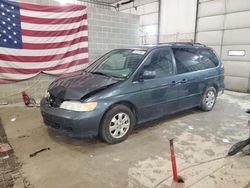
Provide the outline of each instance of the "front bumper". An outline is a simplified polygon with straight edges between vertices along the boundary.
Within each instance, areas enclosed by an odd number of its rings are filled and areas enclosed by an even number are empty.
[[[92,137],[97,135],[98,133],[99,126],[103,113],[101,110],[96,109],[90,112],[79,112],[71,111],[59,108],[51,107],[45,99],[43,98],[40,103],[40,108],[44,123],[49,127],[56,129],[72,137],[80,137],[78,138],[86,137]]]

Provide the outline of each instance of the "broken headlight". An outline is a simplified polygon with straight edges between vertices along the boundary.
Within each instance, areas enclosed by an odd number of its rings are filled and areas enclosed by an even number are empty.
[[[68,110],[83,112],[92,111],[96,108],[97,104],[97,102],[90,102],[84,103],[77,101],[64,101],[60,106],[60,108]]]
[[[50,93],[46,90],[44,97],[44,98],[48,99],[50,97]]]

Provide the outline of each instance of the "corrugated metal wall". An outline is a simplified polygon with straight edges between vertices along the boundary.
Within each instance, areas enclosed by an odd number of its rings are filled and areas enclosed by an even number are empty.
[[[220,55],[224,63],[225,67],[225,83],[227,89],[245,92],[250,92],[250,0],[199,0],[198,16],[197,25],[196,41],[199,42],[204,43],[214,48]],[[237,52],[244,53],[241,55],[229,55],[229,53],[234,53]]]
[[[123,5],[119,8],[119,11],[127,13],[135,14],[140,16],[140,24],[139,28],[140,38],[140,44],[153,44],[157,43],[158,23],[158,9],[159,3],[158,5],[158,0],[136,0],[134,1],[136,2]]]
[[[196,10],[196,6],[197,0],[163,0],[161,1],[161,5],[160,38],[160,42],[189,42],[193,41],[195,32]]]
[[[159,42],[163,43],[166,42],[173,42],[177,41],[186,42],[190,42],[194,40],[195,28],[196,4],[197,0],[161,0],[160,11],[160,21],[158,12],[159,10],[159,0],[135,0],[134,3],[130,3],[125,5],[122,5],[119,10],[125,12],[140,15],[140,44],[153,44],[157,43],[158,26],[159,22],[160,22],[160,33]]]

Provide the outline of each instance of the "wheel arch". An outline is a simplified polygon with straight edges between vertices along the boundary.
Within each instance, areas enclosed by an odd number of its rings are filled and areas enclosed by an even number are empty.
[[[117,102],[113,104],[106,109],[103,115],[103,116],[111,109],[115,106],[120,105],[124,105],[128,107],[132,111],[135,116],[136,121],[137,123],[137,109],[135,105],[131,102],[127,101],[120,101],[118,102]]]
[[[216,91],[216,95],[218,95],[219,87],[216,83],[211,83],[213,84],[210,84],[205,87],[204,88],[202,94],[204,94],[208,88],[213,87],[214,87]]]
[[[138,114],[136,106],[132,103],[128,101],[124,101],[126,100],[117,102],[114,103],[105,110],[101,118],[100,125],[99,123],[99,128],[100,130],[100,126],[103,121],[103,119],[105,115],[109,110],[118,105],[123,105],[127,106],[131,110],[135,117],[135,123],[137,123],[138,119]]]

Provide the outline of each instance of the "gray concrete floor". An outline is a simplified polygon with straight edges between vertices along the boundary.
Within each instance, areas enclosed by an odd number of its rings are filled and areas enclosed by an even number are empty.
[[[23,163],[22,170],[24,174],[34,187],[40,188],[49,187],[58,187],[62,188],[77,187],[91,188],[148,187],[153,187],[162,181],[158,188],[170,187],[171,183],[171,169],[169,145],[168,138],[175,137],[175,146],[178,168],[181,176],[185,178],[185,187],[190,187],[199,188],[203,187],[210,188],[218,187],[235,188],[243,188],[250,187],[250,157],[240,153],[235,156],[188,168],[188,166],[204,161],[219,157],[225,156],[233,143],[248,138],[249,131],[247,125],[247,120],[250,119],[250,115],[246,114],[245,110],[250,107],[250,95],[232,92],[227,91],[223,96],[219,97],[216,105],[213,111],[205,113],[195,109],[191,110],[153,122],[144,125],[133,133],[125,142],[115,145],[108,145],[96,139],[87,139],[79,140],[66,137],[54,131],[47,129],[43,123],[38,108],[14,107],[8,107],[0,108],[0,113],[4,127],[10,142],[13,147],[18,158]],[[45,147],[50,147],[51,150],[43,152],[32,158],[29,157],[29,154]],[[21,183],[17,181],[15,187],[22,187]],[[17,118],[12,123],[11,118]]]

